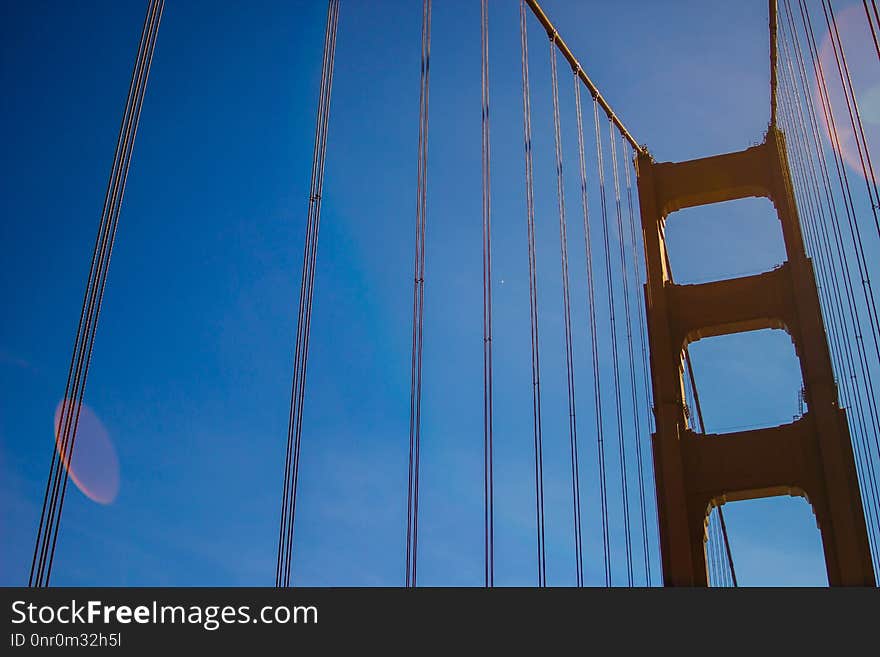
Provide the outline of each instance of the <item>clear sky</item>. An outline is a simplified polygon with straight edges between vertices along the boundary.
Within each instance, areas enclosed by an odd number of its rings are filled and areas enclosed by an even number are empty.
[[[85,399],[118,460],[118,492],[112,486],[113,462],[97,472],[113,499],[68,490],[52,581],[60,585],[269,585],[273,584],[296,314],[326,3],[319,1],[208,2],[167,0],[149,82]],[[404,576],[410,344],[421,2],[342,0],[312,330],[293,577],[299,585],[401,585]],[[4,2],[0,3],[0,167],[0,289],[3,295],[0,354],[0,585],[26,583],[53,440],[53,414],[63,391],[90,255],[146,2]],[[482,391],[479,2],[437,0],[433,20],[422,493],[419,569],[422,585],[482,585]],[[767,3],[763,0],[674,2],[545,0],[545,10],[627,126],[658,160],[679,160],[741,149],[761,141],[769,119]],[[535,584],[527,253],[523,175],[518,2],[490,2],[496,389],[496,584]],[[546,454],[548,583],[574,583],[561,292],[547,37],[530,19]],[[699,342],[691,349],[709,431],[777,424],[797,415],[800,375],[790,339],[778,330]],[[785,258],[770,202],[751,200],[683,212],[668,224],[675,278],[692,282],[767,270]],[[560,61],[587,584],[603,581],[583,241],[571,75]],[[820,538],[809,506],[803,499],[781,498],[725,506],[741,583],[825,584]],[[617,451],[609,449],[614,584],[625,582]],[[646,481],[653,582],[660,580],[652,479]],[[602,329],[602,378],[611,385],[609,331]],[[611,406],[602,415],[610,445],[616,439]],[[648,439],[642,422],[642,461],[650,473]],[[643,566],[636,562],[636,583],[645,583]],[[637,439],[626,424],[631,455]],[[592,146],[591,106],[585,127]]]

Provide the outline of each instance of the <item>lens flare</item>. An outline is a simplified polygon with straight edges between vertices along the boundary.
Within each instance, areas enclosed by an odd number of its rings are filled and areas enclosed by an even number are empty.
[[[871,170],[867,158],[870,154],[871,165],[880,167],[875,146],[880,142],[880,65],[863,8],[859,3],[834,14],[846,61],[845,69],[840,50],[840,43],[832,42],[832,34],[827,30],[818,49],[821,74],[817,68],[813,92],[817,115],[832,146],[842,157],[848,166],[861,176],[868,178]],[[866,154],[863,145],[861,158],[857,140],[858,122],[854,131],[847,104],[847,96],[845,91],[846,69],[851,78],[859,114],[861,118],[868,148]],[[838,134],[839,144],[835,142],[830,117],[826,117],[822,109],[821,80],[824,76],[833,113],[833,126]],[[839,48],[835,57],[835,45]],[[844,82],[840,81],[842,70]],[[852,106],[854,117],[856,106]]]
[[[91,409],[83,404],[80,409],[79,418],[71,459],[67,469],[70,477],[82,493],[95,502],[106,505],[112,503],[118,494],[120,481],[119,470],[119,463],[116,452],[106,429]],[[64,399],[55,408],[54,420],[56,449],[64,462],[62,447],[63,438],[61,425]],[[69,400],[67,411],[73,409],[72,420],[75,415],[74,401]]]

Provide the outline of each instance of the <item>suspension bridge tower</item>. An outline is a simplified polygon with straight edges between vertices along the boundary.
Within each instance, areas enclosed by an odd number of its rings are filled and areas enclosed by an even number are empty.
[[[772,123],[762,144],[743,151],[677,163],[657,163],[647,152],[637,156],[638,186],[647,267],[646,302],[657,432],[652,437],[664,583],[671,586],[708,586],[705,546],[707,518],[712,508],[726,502],[787,494],[805,496],[812,505],[821,534],[829,584],[873,586],[875,581],[854,458],[845,411],[840,407],[811,259],[806,254],[789,172],[784,135]],[[783,328],[790,334],[799,358],[808,409],[804,415],[791,423],[769,428],[720,435],[695,432],[690,426],[685,405],[683,355],[688,343],[702,338],[766,328]],[[669,215],[681,209],[747,197],[766,197],[774,204],[781,227],[787,259],[780,267],[762,274],[695,285],[678,285],[673,282],[662,228]]]

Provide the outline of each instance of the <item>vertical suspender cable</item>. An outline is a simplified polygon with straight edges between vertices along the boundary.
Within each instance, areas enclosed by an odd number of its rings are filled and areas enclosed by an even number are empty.
[[[777,18],[778,12],[777,0],[769,0],[769,21],[770,43],[770,91],[771,95],[770,106],[771,113],[770,124],[774,128],[777,124],[777,89],[778,85],[777,78],[778,46],[777,47],[778,22]]]
[[[843,278],[849,304],[854,329],[858,334],[858,317],[855,311],[854,300],[847,262],[840,235],[838,214],[831,190],[830,178],[822,150],[817,118],[806,78],[806,71],[791,11],[786,0],[786,12],[791,32],[792,48],[796,55],[803,93],[799,86],[792,94],[803,94],[807,111],[801,112],[800,103],[794,103],[804,141],[808,132],[803,119],[804,113],[809,117],[811,143],[815,157],[803,158],[808,160],[812,174],[814,190],[822,221],[827,224],[830,217],[838,249],[838,257],[829,256],[825,259],[830,265],[830,274],[839,308],[839,312],[843,317],[843,310],[840,304],[837,269],[834,265],[838,264],[843,270]],[[822,210],[817,176],[815,170],[815,161],[819,161],[828,212],[828,218]],[[817,225],[816,234],[825,238],[823,246],[830,254],[830,242],[827,237],[828,227],[821,231]],[[864,363],[863,343],[859,335],[855,341],[860,357]],[[847,339],[842,341],[851,355],[849,345],[850,341],[848,326],[844,326]],[[874,399],[871,393],[869,400]]]
[[[588,306],[593,374],[593,384],[597,447],[599,461],[598,466],[603,546],[603,559],[606,586],[610,586],[610,548],[607,503],[607,489],[605,467],[603,429],[601,416],[602,406],[598,340],[595,305],[595,289],[592,256],[592,243],[588,207],[585,148],[584,140],[580,80],[576,69],[574,79],[581,187],[585,242],[585,255],[588,297]]]
[[[494,494],[493,427],[492,298],[491,234],[491,224],[489,100],[488,0],[481,0],[481,89],[482,93],[481,114],[482,139],[483,245],[483,354],[484,398],[484,531],[484,567],[485,587],[494,586]]]
[[[710,513],[708,526],[706,530],[706,539],[705,546],[707,565],[707,569],[709,573],[709,586],[716,587],[722,586],[721,577],[717,556],[717,542],[714,537],[716,523],[712,521],[712,514]]]
[[[782,50],[786,65],[783,70],[789,73],[782,89],[786,144],[788,149],[794,156],[789,158],[793,188],[801,208],[806,243],[808,251],[818,264],[817,273],[817,286],[825,313],[824,319],[829,326],[829,346],[837,373],[842,374],[839,380],[839,389],[843,408],[849,407],[854,446],[860,455],[858,438],[863,438],[864,419],[859,396],[850,396],[850,377],[855,375],[852,370],[851,350],[847,341],[842,349],[839,330],[841,303],[838,285],[832,263],[832,276],[828,275],[827,248],[827,235],[820,230],[819,217],[825,220],[817,185],[814,163],[806,147],[806,134],[797,87],[791,64],[792,60],[785,38],[782,39]],[[810,195],[810,179],[808,171],[812,173],[814,197]],[[842,353],[847,353],[848,361],[843,361]],[[860,467],[858,477],[864,476]],[[858,468],[862,461],[857,461]]]
[[[717,545],[717,559],[721,576],[721,582],[723,586],[727,587],[731,586],[730,580],[729,563],[725,558],[724,551],[725,547],[723,539],[720,520],[721,516],[717,514],[716,521],[713,523],[715,527],[715,535],[714,539]],[[717,510],[720,510],[720,505]]]
[[[60,422],[55,428],[55,439],[39,525],[37,542],[32,560],[30,585],[36,584],[35,579],[40,579],[44,555],[42,551],[48,548],[42,540],[47,524],[54,524],[55,506],[58,494],[52,487],[53,481],[57,487],[61,473],[55,469],[63,464],[69,465],[69,460],[64,457],[70,451],[68,445],[71,420],[74,412],[78,415],[78,409],[73,410],[74,401],[80,384],[82,363],[80,353],[85,345],[85,336],[92,322],[92,306],[96,280],[100,275],[109,227],[109,212],[115,201],[119,169],[128,143],[129,117],[133,107],[133,100],[140,83],[141,66],[148,34],[148,29],[152,29],[153,7],[151,3],[145,18],[119,133],[95,243],[93,250],[86,289],[81,309],[65,391],[61,404]]]
[[[648,544],[646,499],[641,447],[643,443],[640,418],[640,406],[638,397],[632,334],[631,299],[628,280],[629,278],[623,224],[619,221],[618,226],[620,241],[620,252],[624,289],[624,305],[626,313],[627,341],[630,369],[633,420],[639,492],[639,503],[645,573],[646,583],[650,585],[651,578],[650,567],[650,557]],[[631,246],[635,253],[634,210],[629,166],[624,166]],[[639,271],[636,257],[633,261],[633,272],[634,282],[637,287],[639,280]],[[643,347],[642,354],[642,375],[646,377],[645,351]],[[626,152],[626,145],[622,136],[619,135],[622,154]],[[637,305],[641,310],[641,304],[636,297]],[[640,322],[638,334],[642,335]]]
[[[610,324],[610,330],[612,346],[612,360],[614,374],[619,443],[622,442],[622,429],[620,407],[619,372],[617,360],[617,346],[613,291],[613,279],[611,269],[609,237],[608,232],[608,216],[605,182],[603,151],[597,99],[594,97],[594,120],[599,183],[605,265],[605,276],[608,293]],[[627,521],[625,530],[626,534],[628,576],[631,572],[631,552],[628,525]],[[610,580],[610,564],[606,575]],[[622,468],[626,466],[622,463]]]
[[[849,269],[840,231],[838,214],[831,190],[831,183],[821,143],[817,118],[810,91],[799,39],[790,6],[787,0],[784,5],[799,76],[792,69],[792,56],[787,56],[792,88],[790,105],[797,111],[790,111],[791,122],[801,130],[791,130],[795,137],[794,147],[801,147],[800,161],[808,163],[803,175],[806,184],[811,181],[817,216],[814,230],[818,260],[820,264],[819,275],[825,279],[824,291],[833,312],[827,315],[832,325],[832,352],[836,353],[841,380],[841,391],[844,401],[848,400],[855,412],[852,421],[856,453],[865,459],[860,475],[873,511],[875,528],[880,524],[877,520],[878,508],[874,466],[867,440],[868,431],[872,429],[876,438],[878,429],[876,402],[873,391],[873,383],[865,352]],[[850,343],[854,343],[864,382],[859,384]],[[841,299],[838,266],[841,270],[849,315],[849,322]],[[828,231],[833,233],[838,254],[836,258],[832,252]],[[824,207],[815,163],[818,162],[825,202]],[[872,426],[866,424],[863,391]],[[880,562],[877,558],[877,541],[875,536],[873,550],[875,561]],[[873,518],[866,512],[869,526]],[[809,118],[809,131],[803,116]],[[804,112],[801,105],[797,98],[803,98]],[[783,39],[783,50],[787,53],[786,44]],[[819,219],[825,226],[822,231]],[[811,216],[807,212],[807,224]],[[868,480],[864,481],[866,471]]]
[[[848,176],[841,155],[843,151],[827,86],[823,67],[821,62],[809,12],[803,0],[799,0],[802,20],[813,67],[816,72],[819,83],[820,99],[826,124],[829,129],[837,174],[841,190],[858,267],[862,280],[862,285],[869,322],[871,326],[875,355],[880,362],[880,337],[878,337],[878,314],[869,275],[862,239],[855,212],[853,198]]]
[[[559,215],[561,268],[563,288],[564,329],[569,417],[570,454],[572,483],[573,535],[576,564],[576,581],[578,586],[583,586],[583,568],[579,473],[579,464],[577,435],[575,384],[573,364],[573,348],[571,326],[571,313],[568,259],[567,224],[565,209],[562,140],[559,107],[556,44],[556,35],[552,32],[550,40],[551,85],[552,97],[556,162],[557,194]]]
[[[422,367],[424,311],[425,247],[427,203],[427,166],[430,50],[431,22],[431,0],[424,0],[423,6],[421,64],[420,75],[418,159],[415,248],[414,261],[413,333],[411,368],[411,390],[407,528],[406,545],[406,587],[416,587],[417,573],[420,452]]]
[[[862,288],[873,340],[875,354],[880,361],[880,346],[878,346],[878,320],[873,291],[871,287],[869,271],[854,206],[853,198],[843,157],[841,143],[820,57],[809,13],[803,1],[800,1],[800,12],[812,63],[819,83],[820,99],[825,122],[829,129],[835,166],[846,213],[859,273],[862,280]],[[857,345],[863,340],[858,310],[853,308]],[[863,361],[862,372],[865,379],[871,385],[871,368]],[[845,251],[842,255],[844,270],[849,270]],[[880,454],[880,444],[875,430],[874,440],[875,446]]]
[[[651,432],[651,420],[653,416],[651,396],[652,392],[650,383],[646,333],[647,327],[644,312],[644,302],[643,283],[644,279],[641,274],[640,261],[642,252],[639,248],[639,242],[635,219],[632,186],[630,171],[630,167],[626,167],[626,176],[628,203],[631,209],[630,214],[630,231],[634,274],[637,286],[636,295],[637,318],[639,329],[639,337],[641,356],[641,365],[645,402],[645,412],[646,430],[649,436]],[[652,585],[652,572],[650,554],[647,555],[647,575],[648,585]],[[642,449],[647,440],[640,442],[637,448],[638,459],[643,460]],[[631,165],[635,166],[636,151],[632,149]],[[646,545],[649,539],[646,532],[645,537]]]
[[[704,422],[699,396],[689,352],[688,345],[684,346],[684,361],[687,374],[694,400],[694,404],[700,431],[706,434],[706,428]],[[726,531],[726,524],[722,527],[724,535],[724,544],[727,554],[727,558],[733,581],[736,581],[731,550]],[[667,270],[670,276],[670,284],[673,280],[671,264],[666,246],[665,234],[662,241],[664,250],[663,255]],[[721,506],[717,506],[721,518]]]
[[[829,37],[846,103],[849,118],[867,192],[871,207],[878,236],[880,236],[880,220],[877,212],[880,205],[880,192],[878,192],[876,178],[859,108],[837,23],[830,0],[823,0],[822,5]]]
[[[792,46],[798,60],[801,82],[811,128],[811,140],[822,175],[826,203],[830,217],[837,248],[838,260],[842,269],[844,284],[850,312],[850,318],[855,336],[855,342],[860,359],[862,373],[868,390],[867,399],[871,414],[875,437],[878,431],[878,423],[874,391],[870,368],[867,363],[860,318],[854,296],[853,283],[850,279],[850,269],[840,230],[838,213],[831,189],[831,182],[825,157],[823,156],[816,112],[811,95],[806,91],[808,87],[806,71],[797,34],[793,33],[793,37],[798,41]],[[829,120],[828,109],[825,104],[826,96],[821,96],[822,108],[826,122]],[[791,30],[795,31],[792,13],[786,0]],[[833,149],[835,156],[835,163],[838,167],[838,174],[842,165],[836,160],[840,153]],[[851,223],[849,204],[845,205],[845,209]],[[855,374],[853,375],[854,386],[859,387],[855,382]],[[834,263],[834,258],[829,261]]]
[[[539,588],[546,586],[546,560],[545,537],[543,459],[542,415],[541,408],[540,365],[536,255],[535,230],[534,189],[531,124],[530,86],[529,81],[527,25],[525,0],[520,1],[520,22],[524,147],[526,204],[529,265],[532,389],[533,403],[533,422],[535,465],[536,525],[537,559],[537,580]]]
[[[724,543],[725,551],[728,563],[729,573],[733,587],[738,587],[737,579],[733,561],[727,529],[723,513],[722,507],[719,505],[718,510],[720,525]]]
[[[867,21],[869,25],[873,41],[878,58],[880,60],[880,42],[878,42],[877,28],[876,28],[868,7],[867,0],[862,0],[863,5]],[[875,17],[880,24],[880,15],[878,15],[876,3],[872,0],[872,4],[874,9]]]
[[[605,188],[605,176],[598,108],[598,100],[594,97],[593,102],[595,135],[597,158],[597,169],[599,185],[599,194],[603,233],[603,242],[606,267],[606,285],[610,286],[610,274],[608,270],[609,263],[607,225],[608,227],[607,202]],[[601,488],[601,498],[603,517],[603,522],[606,557],[605,569],[606,585],[610,587],[612,583],[612,567],[610,555],[610,532],[608,528],[608,508],[606,488],[603,484]],[[599,457],[600,479],[604,485],[605,479],[605,456],[603,434],[599,433]],[[612,362],[616,364],[616,353],[612,357]],[[614,334],[614,327],[612,322],[612,341]]]
[[[71,454],[70,444],[71,432],[75,433],[79,410],[76,406],[77,393],[82,382],[83,352],[85,350],[93,319],[94,298],[97,281],[103,268],[111,210],[116,198],[119,171],[127,147],[133,99],[140,84],[141,67],[148,33],[152,26],[154,8],[151,3],[147,11],[119,134],[93,252],[64,395],[61,404],[60,420],[55,428],[55,439],[31,568],[29,586],[43,586],[43,572],[48,556],[51,532],[56,522],[58,491],[63,474],[62,469],[69,466]]]
[[[292,565],[295,518],[300,463],[302,428],[315,275],[326,150],[339,9],[339,0],[329,0],[325,30],[321,82],[320,82],[308,208],[303,254],[303,266],[299,302],[287,442],[285,458],[285,468],[276,570],[276,586],[290,586]]]
[[[59,420],[55,428],[56,434],[29,578],[29,586],[41,587],[49,585],[81,407],[104,293],[129,169],[156,38],[164,4],[163,0],[151,0],[148,6],[118,137],[91,263]]]
[[[687,347],[685,345],[684,354],[684,358],[691,389],[693,394],[695,409],[701,432],[705,434],[706,430],[692,364]],[[735,587],[736,585],[736,577],[730,544],[723,518],[722,506],[720,504],[717,508],[723,536],[723,545],[730,571]],[[668,264],[668,252],[667,255],[667,268],[671,273],[671,269]]]
[[[629,586],[633,585],[632,549],[627,470],[626,444],[623,423],[623,414],[618,356],[617,336],[615,314],[614,289],[609,237],[606,223],[605,228],[606,265],[609,289],[609,306],[610,310],[614,364],[616,404],[616,412],[618,431],[619,455],[621,471],[621,487],[625,532],[625,542],[627,561],[627,579]],[[618,232],[619,241],[623,242],[621,199],[615,133],[616,128],[609,118],[609,136],[612,159],[612,165]]]

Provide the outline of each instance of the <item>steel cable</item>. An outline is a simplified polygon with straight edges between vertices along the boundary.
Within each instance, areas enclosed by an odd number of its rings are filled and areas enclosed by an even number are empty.
[[[539,587],[546,587],[546,554],[544,500],[543,447],[540,368],[538,297],[535,229],[534,184],[532,145],[530,91],[528,56],[528,37],[525,0],[520,1],[520,28],[524,145],[526,205],[529,266],[532,389],[535,472],[537,563],[537,578]]]
[[[111,258],[141,110],[164,2],[160,0],[151,0],[146,13],[115,150],[94,248],[63,399],[55,432],[53,450],[29,578],[29,586],[48,586],[50,579],[79,420]]]
[[[325,28],[321,78],[320,80],[305,238],[303,250],[303,264],[299,300],[288,428],[284,478],[276,571],[276,586],[291,586],[294,534],[300,465],[307,368],[320,221],[334,63],[339,11],[339,0],[329,0]]]
[[[420,80],[416,220],[414,260],[413,327],[411,370],[408,494],[406,549],[406,587],[415,587],[417,582],[418,529],[420,459],[422,370],[423,346],[425,266],[425,248],[427,209],[427,166],[431,18],[431,0],[423,0]]]

